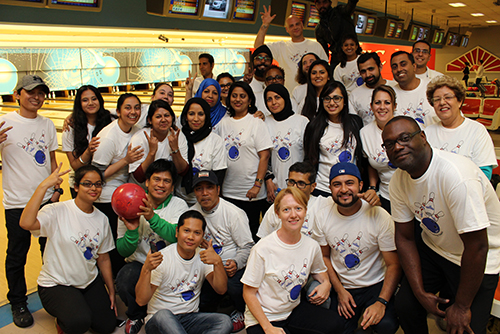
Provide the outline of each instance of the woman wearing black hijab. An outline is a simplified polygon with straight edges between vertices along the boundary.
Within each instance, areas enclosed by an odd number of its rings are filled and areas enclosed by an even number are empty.
[[[287,180],[289,167],[296,162],[300,162],[304,160],[303,144],[303,137],[306,126],[309,121],[306,117],[294,113],[289,93],[283,85],[279,84],[270,84],[265,90],[264,95],[267,109],[270,111],[271,115],[267,117],[265,121],[273,144],[270,161],[272,172],[275,179],[267,178],[266,183],[269,201],[274,201],[274,197],[278,189],[283,189],[287,187],[286,178]]]
[[[189,205],[193,205],[197,202],[193,192],[192,184],[193,176],[200,170],[213,170],[218,177],[219,185],[221,185],[223,181],[227,167],[225,147],[223,141],[220,136],[212,132],[210,113],[210,106],[204,99],[195,97],[188,100],[183,109],[181,116],[182,134],[186,140],[188,148],[188,169],[181,181],[181,186],[177,188],[177,195],[184,199]]]

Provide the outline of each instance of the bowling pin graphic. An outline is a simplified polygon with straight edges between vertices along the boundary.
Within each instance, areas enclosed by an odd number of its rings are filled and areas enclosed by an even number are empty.
[[[440,149],[440,150],[444,151],[448,151],[447,150],[448,143],[444,143]]]
[[[463,145],[464,141],[462,140],[460,140],[456,147],[451,150],[451,153],[459,154],[461,146]]]
[[[425,207],[424,211],[427,216],[431,216],[433,215],[435,210],[435,206],[434,201],[435,195],[432,191],[429,195],[429,199],[428,202],[425,203]]]

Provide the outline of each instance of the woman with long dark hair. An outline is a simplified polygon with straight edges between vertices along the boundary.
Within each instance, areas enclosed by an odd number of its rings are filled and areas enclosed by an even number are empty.
[[[294,88],[292,92],[292,102],[294,109],[295,113],[301,113],[302,109],[304,105],[307,92],[307,86],[309,69],[311,64],[316,60],[321,59],[314,53],[310,52],[303,55],[298,65],[298,68],[296,76],[296,81],[300,84]]]
[[[363,84],[363,80],[360,75],[358,70],[357,61],[358,57],[363,52],[356,35],[346,34],[348,35],[343,36],[341,43],[341,62],[335,67],[333,78],[337,81],[343,83],[349,94],[354,89]]]
[[[230,117],[224,118],[219,125],[219,133],[224,141],[227,157],[227,170],[222,189],[224,198],[231,202],[246,212],[253,238],[257,239],[256,234],[259,226],[260,214],[264,215],[269,205],[266,200],[267,194],[264,179],[266,172],[272,144],[267,128],[262,120],[253,116],[257,109],[255,105],[255,96],[250,86],[246,82],[235,82],[230,88],[228,98],[228,104]]]
[[[323,89],[320,95],[320,104],[317,116],[307,125],[304,136],[304,143],[305,161],[308,161],[318,169],[317,182],[317,186],[312,194],[316,196],[320,195],[326,197],[330,197],[329,180],[329,173],[332,166],[339,162],[351,162],[359,164],[362,160],[362,147],[359,132],[363,125],[362,119],[358,115],[349,114],[348,97],[347,92],[343,84],[337,81],[330,81]]]
[[[182,134],[187,144],[187,161],[188,167],[182,178],[180,187],[176,187],[176,194],[183,199],[190,205],[194,205],[196,201],[192,185],[193,176],[198,172],[202,170],[212,170],[217,176],[219,184],[223,183],[227,165],[226,152],[221,137],[212,131],[211,120],[211,110],[209,105],[204,99],[195,97],[187,101],[181,114]]]
[[[78,89],[75,99],[72,115],[72,124],[62,135],[62,151],[66,153],[72,169],[69,175],[69,184],[72,197],[76,198],[76,193],[74,190],[74,171],[83,166],[89,164],[92,160],[93,154],[99,145],[99,139],[97,135],[101,130],[111,122],[110,112],[104,108],[104,100],[97,88],[91,85],[84,85]]]
[[[321,59],[315,61],[310,65],[308,75],[307,90],[307,94],[305,99],[304,106],[301,111],[301,114],[311,120],[317,115],[318,109],[321,104],[319,100],[319,97],[323,89],[328,82],[333,78],[330,65],[325,61]]]

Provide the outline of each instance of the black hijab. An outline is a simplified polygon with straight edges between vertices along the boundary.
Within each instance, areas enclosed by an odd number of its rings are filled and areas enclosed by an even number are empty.
[[[267,108],[271,113],[275,120],[279,122],[285,120],[294,114],[290,97],[288,90],[284,86],[280,84],[275,83],[266,87],[264,94],[264,98]],[[270,109],[267,104],[267,93],[271,91],[276,93],[284,99],[285,105],[282,111],[276,114],[272,113]]]
[[[181,185],[186,189],[186,193],[189,194],[193,191],[192,187],[193,175],[193,171],[192,160],[195,154],[194,144],[206,138],[210,134],[212,130],[209,104],[201,98],[194,97],[190,99],[185,105],[181,114],[181,119],[182,131],[186,138],[188,147],[188,161],[189,167],[187,172],[182,179]],[[203,126],[201,129],[194,131],[189,127],[187,120],[187,114],[192,103],[200,105],[205,113],[205,121]]]

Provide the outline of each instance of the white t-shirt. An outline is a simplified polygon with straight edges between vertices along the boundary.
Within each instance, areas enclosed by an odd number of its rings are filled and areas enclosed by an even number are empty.
[[[360,136],[363,146],[363,153],[368,158],[370,166],[374,168],[378,173],[380,181],[379,189],[380,193],[385,199],[389,199],[389,189],[388,191],[389,182],[396,169],[396,167],[390,162],[385,149],[381,147],[382,143],[382,130],[377,125],[375,120],[369,124],[363,127],[360,131]]]
[[[311,236],[313,232],[314,222],[314,218],[323,205],[327,205],[327,203],[333,201],[331,197],[326,198],[321,196],[316,197],[314,196],[310,196],[307,205],[307,211],[301,231],[303,235],[307,236]],[[274,204],[272,204],[264,216],[259,227],[257,234],[258,238],[263,238],[280,228],[282,223],[281,220],[275,212]]]
[[[174,314],[192,313],[198,311],[200,291],[206,276],[213,272],[213,265],[206,265],[201,261],[198,253],[192,258],[188,260],[183,259],[179,254],[177,250],[177,244],[172,244],[159,251],[163,254],[163,259],[161,263],[156,269],[151,272],[151,284],[157,286],[156,290],[148,304],[146,323],[158,311],[164,309],[168,309]]]
[[[12,126],[13,128],[7,132],[7,139],[0,146],[2,160],[3,204],[5,209],[21,209],[25,207],[39,184],[51,174],[51,165],[50,152],[57,150],[58,146],[56,130],[53,122],[49,119],[39,115],[33,119],[20,116],[16,111],[0,116],[0,122],[5,122],[2,129]],[[45,194],[42,202],[45,203],[50,199],[53,193],[53,189],[49,188]]]
[[[303,141],[305,128],[309,121],[305,116],[294,114],[285,120],[278,122],[272,116],[266,117],[265,122],[267,126],[273,146],[271,153],[271,164],[273,173],[275,177],[274,182],[281,190],[287,187],[285,180],[287,179],[289,167],[297,162],[301,162],[304,160]]]
[[[331,167],[338,162],[350,162],[354,163],[355,158],[354,154],[357,143],[355,138],[352,134],[347,147],[342,147],[343,137],[343,129],[341,124],[328,121],[328,125],[325,129],[324,133],[320,140],[319,147],[320,145],[320,152],[317,179],[317,188],[322,191],[330,192],[329,185],[329,176]]]
[[[205,217],[207,224],[204,237],[207,241],[212,240],[212,244],[214,249],[224,262],[231,259],[236,261],[238,269],[243,269],[246,265],[250,250],[254,243],[252,237],[247,216],[245,212],[223,198],[219,198],[219,203],[215,211],[211,213],[205,212],[197,202],[191,209],[198,211]]]
[[[228,168],[227,165],[226,151],[221,137],[212,131],[206,138],[194,144],[195,154],[192,160],[193,174],[194,174],[202,170],[209,170],[216,171]],[[176,189],[176,195],[188,202],[188,204],[193,205],[196,203],[196,198],[193,192],[187,195],[185,188],[180,184]],[[183,133],[182,134],[183,141],[186,143],[186,155],[185,159],[187,162],[187,141]]]
[[[199,88],[199,87],[204,80],[204,78],[203,76],[199,76],[197,77],[196,77],[193,84],[192,94],[193,98],[196,94]]]
[[[495,150],[492,139],[485,127],[481,123],[465,118],[462,124],[454,129],[445,128],[441,121],[430,126],[425,129],[425,133],[427,137],[427,141],[434,147],[441,150],[447,151],[465,156],[475,163],[478,167],[491,166],[496,167],[497,165]]]
[[[305,102],[305,99],[307,95],[307,83],[305,84],[297,85],[293,90],[291,98],[293,111],[297,114],[302,114],[302,110],[304,106]]]
[[[252,89],[256,99],[255,103],[257,108],[257,110],[261,111],[266,117],[270,115],[270,113],[266,106],[265,100],[264,93],[266,87],[265,82],[258,81],[257,79],[253,78],[253,79],[250,84],[250,86]]]
[[[400,169],[395,172],[389,185],[392,215],[396,223],[405,223],[411,221],[415,217],[421,221],[423,241],[436,253],[460,267],[462,254],[464,250],[460,234],[479,230],[487,228],[489,246],[485,274],[497,274],[500,270],[500,203],[489,181],[481,170],[468,159],[460,155],[433,149],[432,159],[425,173],[417,179],[412,179],[408,173]]]
[[[364,84],[354,89],[349,93],[349,98],[350,106],[349,113],[356,114],[362,118],[364,126],[368,125],[370,123],[375,120],[373,112],[371,109],[371,101],[374,88],[369,88]],[[397,84],[395,81],[386,80],[386,85],[393,87]]]
[[[291,245],[281,241],[275,231],[258,242],[252,250],[241,282],[251,287],[258,288],[256,296],[265,314],[269,321],[278,321],[287,319],[295,307],[299,305],[301,288],[306,284],[310,273],[314,274],[326,271],[319,245],[315,240],[302,236],[298,243]],[[245,324],[247,328],[259,323],[247,307],[245,311]]]
[[[418,87],[413,90],[407,91],[400,88],[399,84],[393,87],[395,89],[397,106],[393,116],[403,115],[411,117],[415,119],[422,129],[440,120],[436,115],[434,108],[427,102],[426,92],[428,81],[426,80],[420,79],[420,83]]]
[[[74,129],[70,126],[69,126],[67,131],[64,131],[62,135],[62,151],[65,152],[73,152],[74,148]],[[75,172],[71,166],[70,164],[70,167],[71,170],[69,174],[69,180],[68,180],[70,188],[74,188],[74,176]],[[89,143],[92,138],[92,134],[95,128],[95,125],[92,125],[88,123],[87,126],[88,131],[87,134],[87,139]]]
[[[169,242],[161,238],[157,233],[152,230],[148,221],[142,216],[140,216],[140,223],[138,228],[139,240],[137,247],[134,253],[125,259],[126,262],[131,262],[136,261],[141,263],[145,262],[147,254],[150,249],[150,242],[154,242],[159,250],[170,244]],[[188,210],[188,206],[185,201],[173,195],[166,207],[161,205],[156,209],[154,211],[159,217],[172,224],[177,224],[179,217]],[[118,218],[117,237],[118,239],[123,237],[127,231],[127,228],[124,222]]]
[[[98,276],[97,259],[99,255],[109,252],[115,247],[108,219],[102,212],[95,208],[92,213],[86,213],[79,209],[73,199],[68,201],[56,203],[44,206],[38,213],[37,218],[40,224],[39,236],[48,238],[43,258],[43,265],[37,283],[44,287],[52,287],[57,285],[70,286],[80,289],[86,288]]]
[[[299,84],[294,80],[298,69],[298,64],[304,54],[312,52],[316,54],[320,58],[326,61],[329,60],[322,46],[317,42],[306,38],[304,41],[296,43],[292,42],[291,40],[274,42],[266,44],[272,52],[273,57],[285,71],[285,85],[289,92],[291,92]]]
[[[134,126],[128,134],[122,131],[118,124],[118,120],[117,119],[101,130],[97,136],[100,137],[100,143],[94,154],[92,163],[103,166],[110,166],[126,156],[129,143],[133,135],[140,129]],[[100,198],[95,202],[102,203],[110,203],[112,195],[115,189],[121,185],[127,182],[129,176],[127,164],[112,175],[105,179],[106,184],[103,188]]]
[[[356,88],[364,84],[364,82],[358,71],[357,60],[359,56],[357,56],[354,60],[346,62],[346,66],[342,68],[339,63],[335,68],[333,78],[337,81],[343,83],[348,93],[352,92]]]
[[[244,201],[248,201],[246,194],[254,185],[260,160],[258,152],[263,151],[272,147],[272,143],[265,123],[260,119],[248,113],[245,117],[236,120],[232,117],[223,119],[220,123],[219,131],[223,139],[227,154],[227,170],[223,185],[224,196],[230,198]],[[260,200],[267,197],[266,187],[264,182],[255,200]]]
[[[435,78],[439,76],[442,76],[443,74],[437,71],[430,69],[429,70],[428,66],[426,72],[419,74],[415,73],[416,77],[420,79],[424,79],[430,81]]]
[[[386,265],[381,252],[396,250],[394,231],[394,225],[390,215],[381,206],[372,206],[362,200],[362,205],[359,211],[350,216],[344,216],[338,212],[338,206],[333,202],[315,215],[314,232],[313,236],[321,246],[330,245],[330,257],[332,265],[345,289],[351,289],[371,286],[384,280],[386,269]]]

